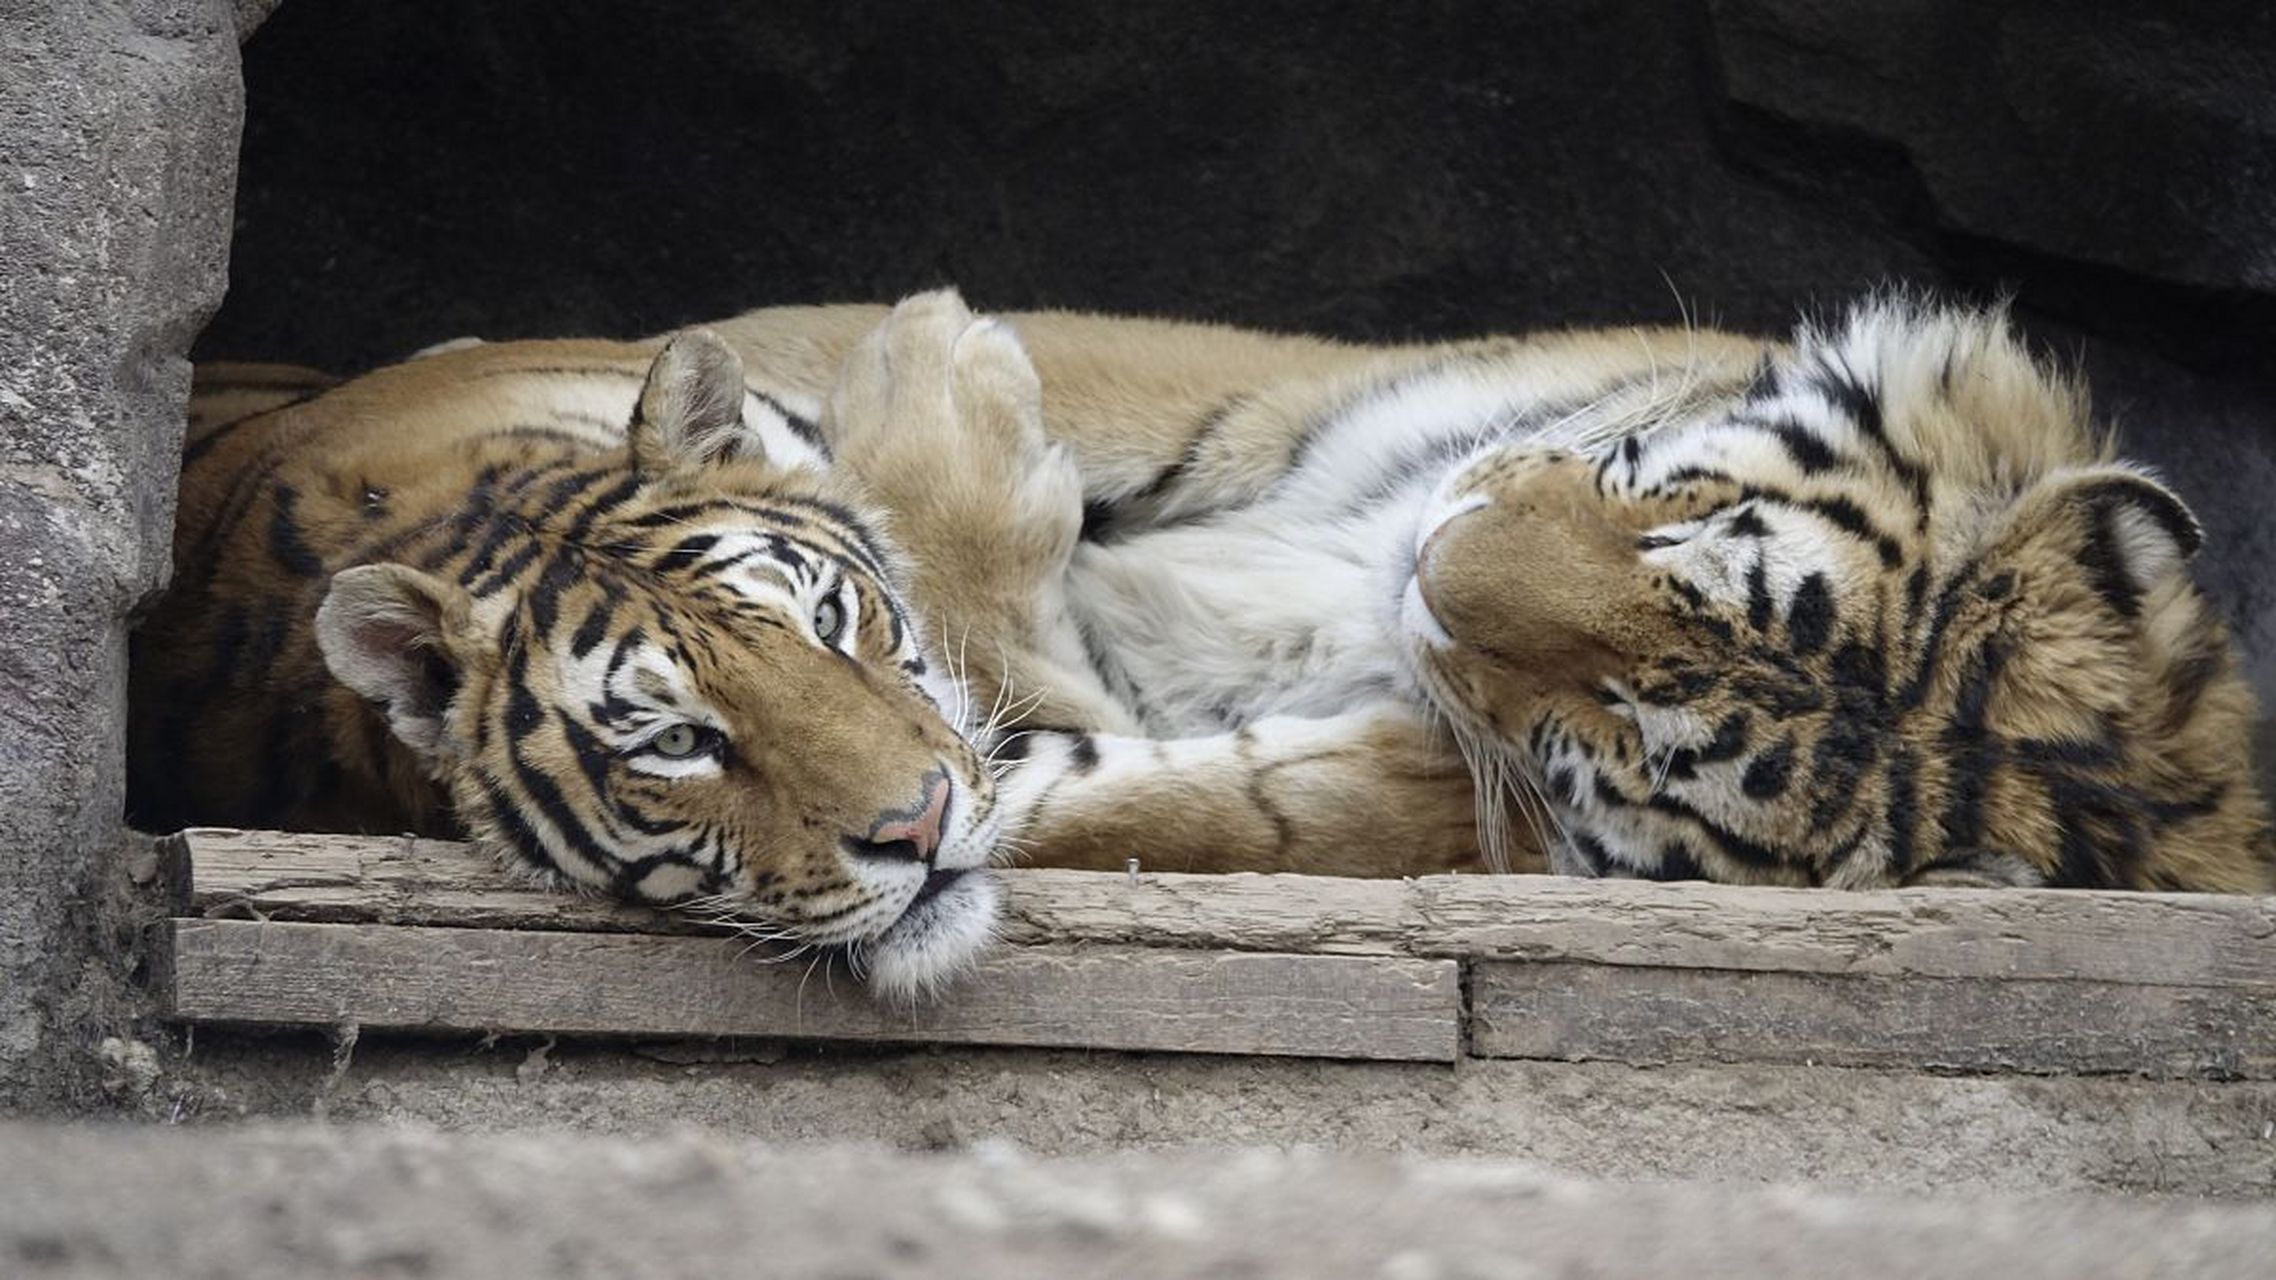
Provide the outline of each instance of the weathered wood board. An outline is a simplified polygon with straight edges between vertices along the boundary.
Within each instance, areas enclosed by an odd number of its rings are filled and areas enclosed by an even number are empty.
[[[1483,961],[1471,971],[1470,1052],[1479,1057],[1613,1061],[1642,1066],[1701,1062],[1799,1064],[2038,1074],[2128,1073],[2162,1077],[2276,1078],[2276,991],[2265,987],[2196,987],[2075,980],[1846,976],[1803,973]]]
[[[1459,966],[1450,960],[1103,947],[1019,947],[994,950],[945,1000],[917,1007],[887,1008],[841,974],[829,979],[803,962],[765,964],[737,939],[533,930],[180,919],[171,922],[167,983],[173,1017],[206,1022],[473,1031],[496,1029],[647,1036],[732,1036],[982,1044],[1452,1062],[1460,1052]]]
[[[2158,985],[2276,987],[2276,898],[2051,890],[1909,890],[1856,892],[1590,880],[1543,876],[1442,876],[1403,881],[1255,875],[1114,874],[1030,869],[1006,872],[1006,939],[1015,944],[1088,942],[1153,947],[1576,962],[1604,965],[1907,977],[2076,980]],[[294,920],[630,932],[703,932],[698,921],[532,888],[461,844],[409,839],[194,830],[179,838],[193,865],[184,913]]]
[[[943,1001],[915,1009],[884,1009],[848,979],[766,961],[702,921],[534,888],[461,845],[422,840],[195,830],[168,843],[180,914],[171,924],[173,1012],[186,1020],[275,1024],[907,1041],[1450,1061],[1462,1055],[1627,1062],[1765,1062],[1980,1071],[2276,1078],[2276,899],[2165,894],[1926,890],[1851,893],[1525,877],[1454,876],[1376,881],[1280,876],[1121,875],[1040,870],[1006,871],[1006,941]]]

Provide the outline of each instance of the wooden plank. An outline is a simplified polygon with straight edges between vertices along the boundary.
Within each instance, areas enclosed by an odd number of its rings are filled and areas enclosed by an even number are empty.
[[[1547,877],[1435,877],[1414,881],[1408,949],[1414,954],[1585,962],[1599,965],[1771,971],[1898,977],[2045,979],[2168,985],[2276,987],[2276,898],[2230,895],[2059,890],[1918,889],[1859,892]]]
[[[2156,986],[2077,980],[1899,978],[1494,961],[1483,961],[1471,970],[1470,1050],[1475,1056],[1560,1060],[1605,1060],[1640,1065],[1707,1062],[1791,1064],[2063,1074],[2130,1073],[2165,1077],[2276,1078],[2276,993],[2263,988]]]
[[[537,888],[464,844],[415,838],[193,829],[177,837],[192,864],[191,911],[208,917],[584,931],[713,933],[709,926],[670,914]],[[1124,874],[1025,869],[1004,874],[1008,900],[1000,936],[1016,944],[1066,941],[1339,954],[1393,954],[1404,950],[1406,888],[1400,881],[1266,875],[1142,875],[1135,887]]]
[[[190,912],[207,917],[615,932],[678,933],[712,932],[696,921],[591,896],[547,889],[463,843],[416,838],[194,828],[174,836],[190,863]]]
[[[1598,965],[1770,971],[1897,977],[2060,979],[2163,985],[2276,987],[2276,898],[2051,890],[1920,890],[1843,892],[1539,877],[1439,876],[1399,882],[1288,876],[1143,874],[1134,886],[1122,875],[1048,870],[1007,871],[1004,937],[1014,943],[1079,942],[1234,950],[1585,962]],[[463,845],[424,840],[200,830],[183,836],[194,865],[193,903],[200,914],[452,926],[691,933],[703,927],[668,915],[530,888]]]
[[[882,1008],[855,982],[808,974],[806,964],[763,964],[732,939],[579,932],[181,919],[172,921],[166,980],[172,1016],[190,1021],[468,1031],[501,1030],[656,1036],[740,1036],[1447,1061],[1459,1055],[1461,997],[1457,964],[1448,960],[1092,947],[998,948],[945,1000],[913,1008]]]

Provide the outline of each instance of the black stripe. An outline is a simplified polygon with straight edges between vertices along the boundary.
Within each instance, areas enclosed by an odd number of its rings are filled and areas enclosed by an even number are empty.
[[[679,866],[698,873],[699,883],[711,874],[685,848],[658,852],[620,865],[613,875],[610,888],[614,896],[633,901],[649,902],[655,905],[668,905],[669,900],[651,900],[641,889],[641,882],[665,866]]]
[[[686,575],[687,581],[693,586],[722,575],[738,566],[749,562],[756,557],[763,555],[763,551],[743,551],[732,555],[705,562]],[[727,594],[741,598],[729,588]]]
[[[786,505],[799,506],[822,512],[837,524],[839,535],[851,542],[858,553],[854,558],[875,577],[882,580],[888,577],[884,567],[886,556],[881,546],[875,541],[866,521],[852,510],[834,502],[803,495],[780,495],[775,500]]]
[[[543,723],[544,713],[537,697],[527,684],[529,647],[519,645],[514,651],[509,668],[509,687],[507,704],[504,716],[504,727],[509,745],[517,743],[533,734]]]
[[[224,440],[248,424],[307,402],[322,393],[322,389],[295,396],[282,402],[207,428],[186,444],[181,457],[181,466],[185,471]]]
[[[493,515],[497,492],[497,481],[503,469],[493,464],[480,472],[457,508],[443,517],[360,549],[355,559],[362,564],[394,557],[419,537],[430,535],[438,529],[447,530],[447,537],[419,558],[419,567],[431,572],[438,571],[466,553],[474,533]]]
[[[1761,428],[1773,436],[1785,450],[1797,469],[1805,475],[1817,475],[1839,466],[1842,461],[1823,440],[1790,419],[1763,423]]]
[[[2095,591],[2116,614],[2127,619],[2137,618],[2141,611],[2141,593],[2125,564],[2112,514],[2107,508],[2089,508],[2085,539],[2077,558]]]
[[[572,636],[571,647],[572,656],[581,659],[588,655],[600,642],[622,598],[621,593],[612,582],[603,581],[601,598],[588,609]]]
[[[1677,780],[1687,780],[1695,777],[1697,766],[1735,759],[1745,748],[1752,715],[1742,707],[1726,715],[1718,724],[1709,742],[1701,748],[1679,748],[1667,754],[1665,766],[1665,777]]]
[[[1887,774],[1884,814],[1889,839],[1890,871],[1897,877],[1909,876],[1915,868],[1919,814],[1918,774],[1919,760],[1912,747],[1900,740],[1893,744]]]
[[[596,802],[603,805],[610,804],[612,791],[610,769],[615,754],[602,744],[592,733],[561,709],[555,707],[555,718],[569,744]]]
[[[2196,639],[2200,647],[2194,652],[2176,661],[2165,673],[2166,702],[2160,720],[2160,728],[2168,735],[2179,733],[2194,717],[2204,695],[2212,683],[2228,670],[2228,654],[2225,648],[2209,636],[2201,633]]]
[[[1748,623],[1759,634],[1767,633],[1775,611],[1775,603],[1767,583],[1767,554],[1758,548],[1756,557],[1748,572]]]
[[[1117,513],[1115,504],[1105,499],[1087,499],[1084,504],[1081,524],[1078,536],[1081,541],[1097,543],[1105,541],[1111,536]]]
[[[598,520],[628,502],[642,490],[647,480],[636,472],[628,472],[609,488],[589,498],[567,530],[560,536],[569,543],[582,543]]]
[[[542,642],[551,639],[557,619],[561,596],[583,579],[580,558],[573,548],[563,547],[552,556],[526,599],[530,611],[532,634]]]
[[[322,576],[324,569],[323,561],[308,544],[294,516],[299,494],[292,486],[280,481],[272,486],[272,513],[269,528],[269,545],[271,553],[283,568],[297,577],[310,578]]]
[[[1749,485],[1742,488],[1741,499],[1772,504],[1815,515],[1845,533],[1874,545],[1884,567],[1893,568],[1903,561],[1902,549],[1896,540],[1876,527],[1867,513],[1852,500],[1844,496],[1802,497],[1759,485]],[[1767,533],[1758,520],[1747,532]],[[1733,531],[1739,531],[1734,519]]]
[[[520,812],[494,780],[486,777],[481,780],[482,795],[493,823],[504,831],[509,846],[532,868],[556,874],[565,874],[564,870]]]
[[[1706,880],[1710,878],[1687,842],[1680,840],[1671,840],[1662,846],[1656,865],[1644,874],[1644,878],[1660,882]]]
[[[812,448],[826,460],[833,456],[817,423],[794,412],[772,394],[746,382],[745,391],[783,419],[793,434]]]
[[[1948,759],[1948,796],[1942,824],[1943,850],[1981,845],[1985,836],[1983,811],[1992,777],[2004,753],[2001,746],[1986,727],[1990,697],[2005,660],[2004,648],[1995,639],[1980,646],[1970,656],[1964,670],[1951,724],[1943,735]]]
[[[605,876],[622,860],[600,844],[568,803],[553,779],[531,764],[522,754],[518,742],[508,742],[508,754],[517,782],[530,797],[539,813],[546,818],[567,845]]]
[[[1831,636],[1837,619],[1834,602],[1828,581],[1823,574],[1814,572],[1803,579],[1789,605],[1787,623],[1790,650],[1798,656],[1808,656],[1824,648]]]
[[[1670,487],[1691,483],[1736,484],[1735,479],[1728,473],[1719,469],[1690,464],[1675,468],[1660,478],[1653,488],[1655,494],[1663,492]]]
[[[1882,408],[1875,393],[1851,371],[1835,362],[1831,356],[1821,355],[1810,380],[1831,404],[1847,416],[1867,440],[1875,445],[1886,461],[1910,487],[1922,527],[1924,528],[1930,506],[1929,479],[1926,469],[1900,452],[1886,432]]]
[[[513,440],[520,441],[537,441],[569,447],[590,456],[601,442],[555,426],[536,424],[519,424],[488,429],[478,437],[470,437],[485,443]]]
[[[1092,735],[1086,732],[1071,735],[1067,744],[1072,772],[1079,776],[1094,771],[1100,762],[1100,755],[1096,741]]]
[[[1881,746],[1877,719],[1864,709],[1843,705],[1825,719],[1811,754],[1810,786],[1814,796],[1808,828],[1814,833],[1826,831],[1855,804],[1867,773],[1879,759]]]
[[[472,371],[471,377],[486,380],[507,377],[551,377],[555,376],[606,377],[634,381],[645,381],[645,370],[636,370],[621,366],[596,365],[584,366],[556,365],[493,367]]]
[[[1686,819],[1713,842],[1719,851],[1733,861],[1761,870],[1782,869],[1789,865],[1789,860],[1777,852],[1756,843],[1710,820],[1696,809],[1681,800],[1663,792],[1654,794],[1647,803],[1652,809]]]
[[[1586,832],[1574,832],[1568,842],[1574,855],[1581,865],[1581,870],[1578,874],[1598,878],[1605,877],[1611,857],[1603,844]]]
[[[542,545],[533,538],[525,541],[487,576],[469,587],[470,593],[478,599],[489,597],[510,583],[544,552]]]
[[[1157,503],[1197,465],[1206,442],[1221,430],[1229,419],[1249,402],[1250,394],[1242,392],[1231,395],[1207,409],[1197,420],[1178,457],[1154,475],[1147,485],[1130,495],[1130,500],[1136,502]]]
[[[658,573],[676,572],[689,568],[720,541],[719,536],[711,534],[698,534],[684,538],[652,562],[649,568]]]
[[[1742,774],[1741,791],[1748,799],[1758,802],[1774,801],[1784,794],[1791,780],[1796,744],[1790,733],[1772,747],[1755,755]]]

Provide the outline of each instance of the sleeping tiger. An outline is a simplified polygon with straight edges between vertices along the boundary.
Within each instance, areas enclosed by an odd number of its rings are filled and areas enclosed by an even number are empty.
[[[175,587],[137,636],[132,744],[135,820],[466,833],[546,877],[643,901],[731,908],[801,942],[847,947],[885,992],[933,988],[985,942],[996,901],[983,867],[1002,853],[1042,866],[1395,875],[1478,868],[1808,885],[2045,884],[2246,891],[2270,888],[2276,850],[2246,747],[2252,707],[2223,630],[2185,575],[2199,529],[2170,491],[2106,455],[2075,390],[2038,367],[1995,316],[1876,301],[1784,345],[1692,330],[1619,330],[1375,348],[1203,326],[1053,313],[991,320],[938,292],[896,306],[766,309],[666,340],[458,345],[343,383],[264,366],[203,369],[185,459]]]

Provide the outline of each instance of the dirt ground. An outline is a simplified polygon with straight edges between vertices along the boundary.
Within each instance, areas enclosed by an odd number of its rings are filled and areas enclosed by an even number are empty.
[[[967,1153],[916,1155],[849,1146],[797,1150],[685,1131],[639,1140],[575,1134],[448,1135],[307,1123],[188,1134],[140,1128],[0,1127],[0,1149],[15,1177],[0,1179],[0,1269],[17,1276],[356,1277],[778,1275],[845,1280],[910,1276],[1378,1277],[1382,1280],[1539,1280],[1601,1276],[2084,1277],[2259,1277],[2276,1251],[2276,1214],[2265,1208],[2069,1198],[1863,1199],[1816,1190],[1621,1186],[1570,1179],[1520,1162],[1255,1151],[1219,1158],[1188,1152],[1041,1158],[998,1144]]]
[[[197,1125],[320,1117],[341,1123],[482,1133],[560,1130],[636,1136],[683,1128],[771,1143],[869,1142],[904,1151],[957,1151],[1002,1142],[1048,1157],[1208,1146],[1515,1158],[1570,1176],[1628,1181],[1699,1180],[1931,1194],[2086,1192],[2249,1198],[2276,1195],[2276,1083],[2081,1078],[1965,1077],[1807,1067],[1659,1067],[1473,1060],[1455,1067],[1172,1055],[929,1049],[867,1051],[754,1042],[678,1042],[626,1045],[367,1037],[344,1052],[317,1035],[218,1035],[206,1030],[190,1045],[113,1046],[110,1082],[122,1101],[152,1119]]]

